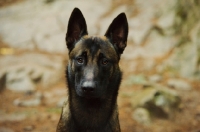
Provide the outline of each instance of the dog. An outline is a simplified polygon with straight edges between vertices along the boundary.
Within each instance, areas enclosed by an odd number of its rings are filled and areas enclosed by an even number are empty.
[[[66,70],[66,79],[68,86],[68,101],[65,102],[63,107],[62,112],[57,128],[57,132],[120,132],[120,127],[118,117],[118,112],[117,101],[118,91],[122,77],[122,73],[119,67],[119,61],[122,54],[127,44],[128,28],[128,24],[127,19],[125,13],[119,14],[112,22],[109,27],[104,36],[89,36],[85,19],[82,13],[78,8],[74,8],[71,15],[69,19],[68,27],[66,35],[66,44],[68,49],[69,59],[68,64]]]

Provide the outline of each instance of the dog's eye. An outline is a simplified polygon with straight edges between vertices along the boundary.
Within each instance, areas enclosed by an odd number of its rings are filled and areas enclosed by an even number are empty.
[[[103,58],[101,63],[103,64],[101,65],[107,65],[108,64],[108,60],[105,58]]]
[[[83,64],[84,60],[82,57],[78,57],[77,60],[77,61],[79,64]]]

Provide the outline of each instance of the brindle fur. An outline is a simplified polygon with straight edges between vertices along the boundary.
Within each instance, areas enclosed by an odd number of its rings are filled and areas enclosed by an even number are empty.
[[[118,91],[120,85],[121,79],[122,74],[119,67],[119,63],[120,57],[126,47],[126,43],[128,34],[128,25],[126,17],[124,13],[119,14],[113,21],[106,32],[105,36],[89,36],[87,32],[87,26],[84,18],[81,12],[78,8],[75,8],[72,13],[69,22],[66,37],[67,46],[69,51],[69,60],[68,65],[66,69],[66,77],[68,85],[68,99],[65,103],[63,107],[61,116],[57,128],[57,132],[120,132],[120,127],[118,117],[117,99]]]

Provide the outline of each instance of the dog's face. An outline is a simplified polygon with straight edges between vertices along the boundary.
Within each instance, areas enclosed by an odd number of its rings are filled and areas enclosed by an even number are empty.
[[[83,36],[76,44],[69,55],[70,57],[70,65],[72,65],[71,69],[75,74],[75,87],[76,91],[79,96],[90,97],[102,97],[104,94],[105,96],[106,88],[111,80],[113,74],[113,70],[118,64],[118,60],[119,60],[116,52],[113,46],[106,37],[95,37]]]
[[[82,97],[89,98],[102,98],[106,94],[109,89],[109,84],[112,80],[116,74],[115,70],[119,70],[118,61],[119,63],[120,56],[123,52],[123,51],[126,46],[127,37],[128,33],[128,25],[126,17],[124,13],[122,13],[115,18],[109,27],[105,35],[101,37],[99,36],[89,36],[87,32],[87,26],[84,17],[79,9],[75,8],[73,11],[69,20],[68,29],[66,36],[67,45],[69,52],[69,57],[68,72],[72,75],[69,77],[73,77],[75,90],[77,95]]]

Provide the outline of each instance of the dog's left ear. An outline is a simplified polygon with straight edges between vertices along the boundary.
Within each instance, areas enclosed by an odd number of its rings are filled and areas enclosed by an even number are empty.
[[[106,37],[110,39],[111,42],[114,46],[120,55],[121,54],[122,54],[127,44],[128,28],[128,24],[127,19],[125,13],[122,13],[118,15],[113,21],[110,25],[106,33],[105,34]]]
[[[82,13],[78,8],[74,8],[74,10],[73,10],[71,15],[69,19],[68,28],[66,35],[66,40],[67,46],[70,52],[72,50],[76,42],[83,36],[88,34],[87,29],[87,27],[85,19]]]

